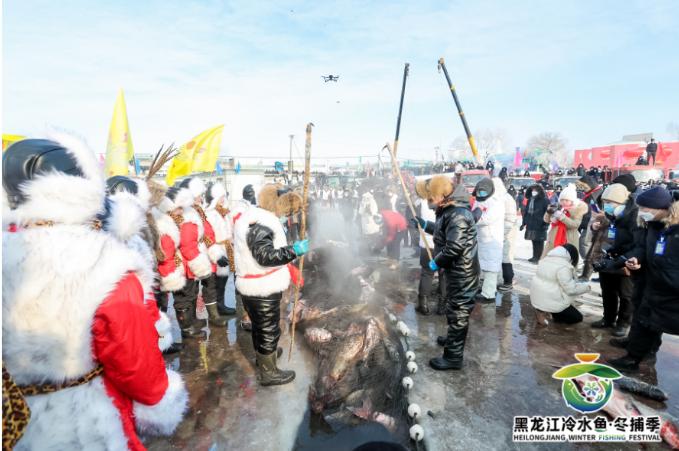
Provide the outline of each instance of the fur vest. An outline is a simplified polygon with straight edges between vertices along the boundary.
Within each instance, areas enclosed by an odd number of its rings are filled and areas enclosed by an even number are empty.
[[[260,208],[249,208],[236,222],[234,228],[234,253],[236,268],[236,289],[244,295],[255,297],[266,297],[276,293],[282,292],[288,288],[291,280],[289,271],[286,266],[274,267],[263,267],[257,263],[247,243],[247,237],[251,224],[257,223],[272,230],[274,234],[273,244],[276,249],[287,246],[287,241],[284,229],[279,220],[274,214]]]

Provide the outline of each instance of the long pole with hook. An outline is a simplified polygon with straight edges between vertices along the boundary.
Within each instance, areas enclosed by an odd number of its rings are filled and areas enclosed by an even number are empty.
[[[399,167],[398,161],[394,152],[388,142],[383,148],[387,148],[391,156],[392,167],[394,171],[397,175],[399,179],[408,205],[414,218],[418,216],[415,209],[408,189],[407,188]],[[433,260],[433,255],[425,236],[425,233],[418,221],[417,225],[421,238],[425,245],[425,248],[429,258],[429,260]]]
[[[301,221],[300,240],[304,240],[306,235],[306,213],[308,206],[308,192],[310,176],[311,140],[311,134],[314,124],[310,122],[306,127],[305,154],[305,166],[303,188],[303,198],[301,216]],[[297,316],[295,312],[299,300],[301,280],[303,276],[304,260],[304,256],[301,256],[299,266],[299,283],[295,285],[295,297],[292,310],[293,315],[291,330],[291,338],[288,356],[288,361],[290,361],[295,339],[295,333]]]

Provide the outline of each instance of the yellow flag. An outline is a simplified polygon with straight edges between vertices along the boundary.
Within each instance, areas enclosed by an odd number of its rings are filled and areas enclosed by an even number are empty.
[[[3,133],[2,136],[2,151],[4,152],[10,145],[14,143],[22,140],[26,138],[25,136],[12,134],[7,134]]]
[[[115,103],[113,117],[110,126],[106,153],[105,170],[106,176],[109,177],[116,175],[128,175],[128,164],[134,157],[134,150],[130,133],[123,91],[124,90],[120,89]]]
[[[177,178],[191,174],[193,172],[211,172],[214,170],[221,143],[222,132],[225,125],[221,125],[204,131],[186,143],[180,146],[178,155],[174,157],[166,176],[166,182],[168,186],[172,186]]]
[[[201,134],[198,138],[204,135],[204,139],[197,139],[195,149],[193,160],[193,172],[214,172],[221,144],[224,125],[220,125]]]

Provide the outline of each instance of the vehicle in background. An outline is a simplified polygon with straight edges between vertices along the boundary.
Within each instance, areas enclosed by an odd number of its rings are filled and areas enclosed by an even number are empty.
[[[642,166],[624,166],[613,170],[613,177],[624,174],[630,174],[634,176],[637,183],[645,184],[651,181],[655,182],[664,180],[666,175],[661,167],[641,165]]]
[[[475,170],[469,170],[462,172],[459,176],[460,181],[465,187],[469,193],[473,192],[474,188],[478,182],[484,178],[490,177],[488,170],[478,169]]]
[[[523,188],[527,188],[535,184],[536,180],[531,177],[509,177],[506,182],[508,189],[511,185],[518,191]]]
[[[559,176],[561,177],[556,177],[553,179],[553,183],[552,183],[554,187],[559,186],[563,187],[561,188],[565,188],[570,184],[574,184],[581,178],[578,176]]]

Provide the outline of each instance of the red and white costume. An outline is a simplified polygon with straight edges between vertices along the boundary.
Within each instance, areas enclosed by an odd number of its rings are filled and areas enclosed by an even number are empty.
[[[214,233],[215,243],[217,247],[215,263],[219,258],[227,256],[225,242],[233,240],[233,233],[231,221],[228,212],[225,216],[219,210],[218,206],[222,206],[220,202],[225,203],[226,192],[222,184],[216,183],[211,188],[212,201],[205,211],[206,216]],[[229,266],[225,267],[217,266],[217,275],[221,277],[228,277],[230,270]]]
[[[193,204],[194,198],[191,192],[188,188],[181,188],[174,199],[175,204],[183,209],[182,216],[183,219],[179,227],[179,248],[184,264],[186,277],[189,279],[202,279],[210,276],[215,270],[214,266],[208,256],[208,249],[203,239],[205,231],[202,219],[196,211],[190,206]]]
[[[215,232],[213,226],[207,217],[207,213],[203,209],[201,205],[196,205],[194,201],[192,207],[201,218],[203,224],[204,234],[204,239],[210,245],[206,244],[207,248],[208,256],[213,265],[213,273],[218,269],[216,264],[219,259],[226,256],[226,251],[224,245],[219,243],[215,236]],[[206,193],[206,186],[202,180],[198,178],[192,178],[188,184],[188,188],[194,198],[201,197]]]
[[[78,177],[56,172],[39,176],[23,186],[28,198],[12,212],[19,226],[17,232],[3,232],[3,362],[18,385],[56,384],[79,379],[101,364],[104,373],[80,385],[26,398],[31,410],[31,420],[15,450],[78,450],[83,449],[144,450],[136,432],[171,434],[181,420],[189,398],[180,375],[166,368],[158,344],[159,337],[146,304],[154,278],[143,257],[110,233],[92,228],[88,223],[103,209],[105,188],[103,177],[93,152],[73,138],[63,136],[57,139],[77,160],[84,176]],[[30,225],[37,221],[52,221],[51,225]]]

